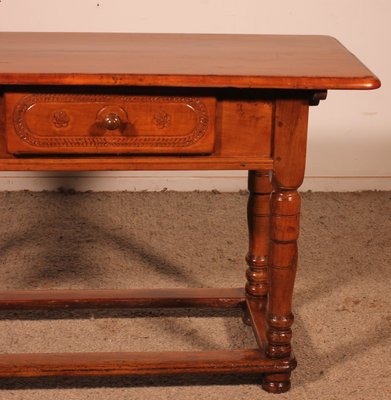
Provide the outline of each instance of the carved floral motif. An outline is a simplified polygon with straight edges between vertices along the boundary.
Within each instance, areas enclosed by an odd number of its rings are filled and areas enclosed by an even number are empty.
[[[164,111],[158,111],[153,117],[153,121],[156,126],[160,129],[163,129],[168,127],[171,123],[171,118],[169,114]]]
[[[69,125],[70,119],[70,118],[66,111],[60,110],[59,111],[55,111],[52,116],[52,120],[53,124],[56,128],[65,128]]]
[[[33,146],[40,147],[105,147],[109,146],[150,147],[185,147],[190,146],[198,141],[204,136],[208,129],[209,125],[209,116],[208,109],[202,99],[191,97],[169,96],[121,96],[99,95],[74,95],[52,94],[31,94],[20,99],[15,108],[13,117],[16,134],[23,140]],[[123,106],[128,103],[150,103],[158,105],[171,104],[182,104],[187,106],[195,113],[196,121],[193,129],[184,136],[107,136],[103,137],[99,136],[41,136],[30,130],[25,120],[25,115],[33,104],[48,103],[76,103],[82,103],[111,103]],[[171,121],[171,116],[158,113],[157,118],[155,123],[167,126]],[[66,118],[62,115],[58,115],[58,123],[64,124]]]

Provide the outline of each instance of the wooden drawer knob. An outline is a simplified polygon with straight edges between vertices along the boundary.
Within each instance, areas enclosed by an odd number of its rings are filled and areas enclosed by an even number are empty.
[[[115,130],[121,127],[122,123],[121,119],[119,115],[113,112],[110,112],[104,117],[103,122],[104,127],[108,130]]]
[[[113,131],[118,130],[122,133],[127,129],[128,121],[128,117],[126,111],[121,107],[114,105],[109,105],[111,106],[106,106],[100,109],[97,114],[96,126],[100,134],[105,133],[102,131]]]

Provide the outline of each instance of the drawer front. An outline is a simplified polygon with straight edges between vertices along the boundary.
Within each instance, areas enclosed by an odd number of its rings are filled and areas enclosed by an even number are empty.
[[[209,154],[213,152],[215,139],[215,117],[216,99],[208,97],[96,95],[5,93],[7,149],[12,154],[74,153],[117,154],[131,153],[190,154]]]

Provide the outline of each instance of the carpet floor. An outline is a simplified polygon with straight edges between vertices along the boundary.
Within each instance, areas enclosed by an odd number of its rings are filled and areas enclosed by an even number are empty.
[[[299,267],[294,296],[294,348],[299,365],[294,373],[291,392],[277,396],[265,393],[259,386],[259,377],[222,376],[212,377],[175,377],[70,379],[66,378],[40,379],[25,381],[10,379],[0,381],[0,400],[55,400],[196,399],[301,399],[383,400],[391,398],[391,295],[391,192],[363,192],[359,193],[303,193]],[[247,231],[245,213],[247,197],[246,193],[166,192],[77,193],[62,191],[58,192],[0,192],[0,263],[1,289],[173,287],[227,287],[244,285],[245,257],[247,249]],[[0,313],[0,352],[144,351],[230,349],[256,346],[250,327],[242,325],[239,311],[206,312],[185,310],[109,311],[85,310],[44,312],[16,311]]]

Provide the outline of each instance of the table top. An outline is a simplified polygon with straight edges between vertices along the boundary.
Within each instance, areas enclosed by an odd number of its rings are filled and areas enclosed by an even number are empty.
[[[262,88],[287,89],[374,89],[380,86],[380,80],[352,54],[335,39],[328,36],[286,35],[229,35],[183,34],[59,33],[0,33],[0,84],[99,85],[126,85],[149,86]]]

